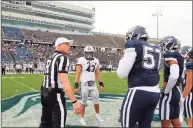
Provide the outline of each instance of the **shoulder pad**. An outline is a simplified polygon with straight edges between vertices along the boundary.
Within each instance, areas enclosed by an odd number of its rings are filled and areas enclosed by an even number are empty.
[[[193,70],[193,62],[187,62],[186,65],[186,70]]]
[[[176,60],[176,62],[178,58],[183,58],[181,54],[178,52],[169,52],[165,54],[164,57],[166,61],[171,60]]]
[[[182,57],[180,53],[178,52],[169,52],[164,55],[165,58],[170,58],[168,57],[173,58]]]
[[[98,64],[99,64],[99,60],[96,58],[94,58],[94,61]]]
[[[77,61],[77,64],[83,64],[84,63],[86,59],[83,57],[79,57]]]
[[[126,43],[125,48],[134,48],[138,47],[142,45],[142,42],[140,40],[134,39],[136,40],[131,40],[127,42]]]
[[[83,57],[79,57],[78,60],[85,60],[85,58]]]

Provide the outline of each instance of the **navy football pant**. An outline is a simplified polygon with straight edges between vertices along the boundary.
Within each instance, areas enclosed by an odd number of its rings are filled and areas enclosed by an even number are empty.
[[[181,93],[179,87],[175,86],[176,87],[173,87],[172,91],[168,92],[170,93],[166,95],[162,95],[160,99],[159,108],[159,116],[161,120],[166,120],[179,119],[180,110],[180,106],[179,102],[180,102]]]
[[[160,95],[160,93],[151,92],[147,91],[133,89],[129,89],[123,101],[121,111],[121,118],[122,116],[121,123],[122,127],[131,128],[135,127],[137,122],[138,122],[138,126],[141,128],[151,128],[151,123],[153,118],[154,112],[159,101]]]
[[[191,91],[190,93],[186,98],[184,102],[184,114],[186,118],[192,118],[193,112],[192,110],[193,106],[192,93]]]

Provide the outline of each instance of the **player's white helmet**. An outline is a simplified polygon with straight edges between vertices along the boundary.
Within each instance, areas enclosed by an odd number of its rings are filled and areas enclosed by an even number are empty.
[[[94,48],[91,46],[86,46],[84,49],[84,55],[86,59],[93,59],[94,57]]]

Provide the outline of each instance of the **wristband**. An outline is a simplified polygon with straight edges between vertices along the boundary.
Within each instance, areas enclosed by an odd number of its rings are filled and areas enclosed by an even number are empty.
[[[71,103],[73,104],[77,102],[78,101],[76,100]]]
[[[74,87],[76,90],[79,86],[79,84],[77,83],[76,84],[75,82]]]
[[[99,82],[99,85],[104,87],[104,86],[103,82]]]

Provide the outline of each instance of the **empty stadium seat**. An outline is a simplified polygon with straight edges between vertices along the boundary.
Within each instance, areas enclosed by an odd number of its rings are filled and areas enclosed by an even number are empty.
[[[56,33],[45,31],[35,30],[37,31],[31,30],[22,29],[23,33],[32,40],[36,42],[53,42],[55,41],[57,37],[65,37],[69,39],[74,41],[74,45],[83,45],[81,46],[89,45],[101,47],[123,47],[124,45],[124,38],[112,36],[110,35],[100,35],[96,34],[90,35],[84,35],[70,34],[66,34]]]

